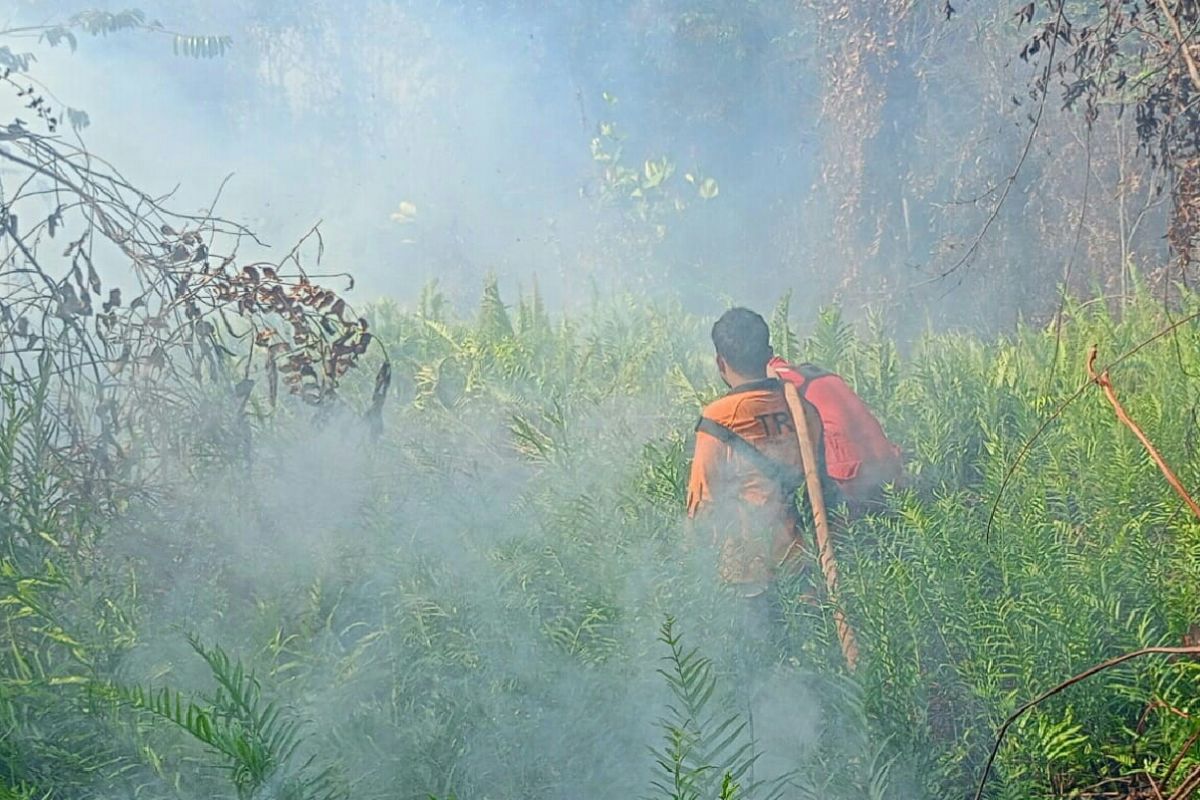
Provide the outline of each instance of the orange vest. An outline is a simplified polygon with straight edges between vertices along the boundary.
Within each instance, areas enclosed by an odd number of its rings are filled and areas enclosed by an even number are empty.
[[[799,565],[803,553],[794,498],[775,477],[767,474],[730,445],[702,430],[698,429],[687,500],[688,517],[711,532],[713,543],[720,551],[719,572],[724,581],[745,586],[765,586],[779,570],[791,571]],[[734,432],[771,459],[802,474],[802,464],[794,424],[778,379],[764,379],[739,386],[705,408],[702,416]],[[809,414],[810,435],[819,443],[821,434],[818,414]]]

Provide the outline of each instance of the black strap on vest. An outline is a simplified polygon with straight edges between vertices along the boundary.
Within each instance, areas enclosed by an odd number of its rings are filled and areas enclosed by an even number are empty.
[[[746,439],[728,427],[706,417],[701,417],[695,430],[713,436],[730,447],[770,479],[778,483],[789,494],[804,484],[805,480],[804,472],[766,455]]]

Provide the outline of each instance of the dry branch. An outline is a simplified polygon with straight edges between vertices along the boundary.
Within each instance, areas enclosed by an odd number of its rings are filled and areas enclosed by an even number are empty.
[[[139,466],[151,471],[162,457],[184,451],[183,440],[204,426],[225,425],[231,439],[245,439],[243,411],[257,394],[273,406],[280,387],[311,406],[330,406],[346,373],[358,364],[374,341],[366,320],[358,316],[338,291],[316,283],[305,262],[320,263],[322,248],[318,231],[312,230],[280,261],[247,261],[239,254],[244,244],[261,245],[248,229],[205,212],[184,215],[164,208],[158,200],[135,188],[114,168],[82,147],[14,123],[0,129],[0,388],[20,406],[37,402],[51,423],[51,444],[71,475],[93,488],[127,478],[136,452]],[[0,85],[27,99],[33,90],[21,76],[0,72]],[[376,414],[390,382],[385,357],[371,406]],[[40,120],[52,130],[47,104],[36,100]]]
[[[1095,369],[1095,363],[1097,356],[1097,348],[1094,344],[1090,350],[1087,362],[1088,373],[1092,381],[1101,387],[1120,421],[1133,432],[1153,459],[1168,482],[1181,499],[1186,503],[1196,517],[1200,520],[1200,507],[1187,491],[1163,457],[1139,426],[1130,417],[1117,398],[1109,377],[1108,369],[1098,374]]]
[[[1005,492],[1016,472],[1037,441],[1055,420],[1059,418],[1074,401],[1081,397],[1092,383],[1090,379],[1081,385],[1045,418],[1034,433],[1025,441],[1005,473],[990,510],[987,524],[985,528],[985,540],[989,539]],[[1123,353],[1106,365],[1104,371],[1106,372],[1142,350],[1146,347],[1169,335],[1187,323],[1200,319],[1200,311],[1178,319]]]

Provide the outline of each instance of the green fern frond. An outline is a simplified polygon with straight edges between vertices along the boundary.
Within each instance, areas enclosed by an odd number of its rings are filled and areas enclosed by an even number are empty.
[[[665,747],[655,752],[655,762],[666,777],[660,776],[653,786],[672,800],[719,796],[722,791],[732,791],[739,781],[747,780],[759,756],[747,735],[747,724],[738,715],[716,716],[707,710],[716,693],[717,682],[711,660],[701,655],[697,649],[686,650],[675,628],[675,619],[669,615],[660,628],[659,641],[668,648],[667,667],[658,669],[676,701],[667,707],[671,715],[660,720],[659,726],[664,732]],[[739,796],[750,798],[761,795],[768,800],[779,798],[785,790],[787,775],[769,782],[748,780]]]
[[[786,361],[792,363],[801,357],[798,339],[790,327],[790,310],[791,290],[788,290],[779,300],[771,316],[770,327],[770,341],[775,354]]]
[[[498,281],[495,275],[490,273],[485,279],[483,295],[478,316],[478,329],[481,335],[486,338],[495,339],[511,337],[514,333],[512,324],[505,306],[499,292]]]
[[[846,358],[850,353],[855,338],[853,327],[843,320],[840,308],[836,306],[828,306],[818,312],[817,325],[806,341],[804,348],[804,360],[823,365],[831,369],[841,369]]]
[[[215,694],[202,703],[189,700],[181,693],[168,687],[150,688],[110,685],[101,690],[119,703],[146,712],[175,726],[222,757],[239,797],[250,798],[269,782],[281,787],[282,795],[302,800],[332,800],[340,795],[332,768],[312,772],[314,757],[297,764],[296,757],[302,742],[300,723],[286,716],[278,703],[262,701],[259,681],[238,661],[232,660],[219,646],[205,647],[194,637],[188,636],[189,644],[206,663],[217,686]]]

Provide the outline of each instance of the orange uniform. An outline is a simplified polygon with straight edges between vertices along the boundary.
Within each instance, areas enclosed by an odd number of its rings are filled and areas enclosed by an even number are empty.
[[[776,477],[768,474],[741,450],[712,434],[698,428],[687,498],[688,516],[712,534],[712,542],[720,550],[719,569],[722,579],[751,593],[764,588],[778,571],[794,572],[804,560],[794,496]],[[779,380],[767,378],[738,386],[705,408],[702,416],[732,431],[781,466],[802,477],[802,463],[794,425]],[[818,415],[810,413],[808,417],[812,441],[819,443],[821,433]]]

